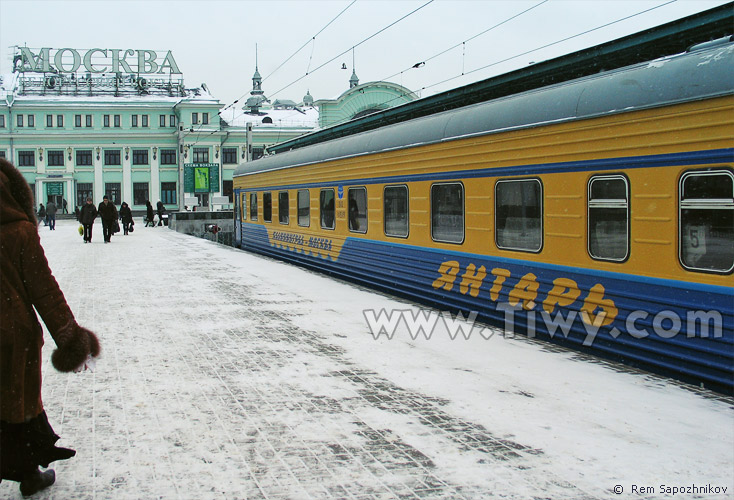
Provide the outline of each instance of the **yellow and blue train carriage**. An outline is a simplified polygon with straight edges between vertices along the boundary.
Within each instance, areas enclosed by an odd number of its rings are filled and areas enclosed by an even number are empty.
[[[235,242],[240,248],[270,255],[445,309],[477,314],[485,321],[730,393],[734,388],[734,43],[723,41],[701,49],[414,120],[294,150],[240,165],[235,173]]]

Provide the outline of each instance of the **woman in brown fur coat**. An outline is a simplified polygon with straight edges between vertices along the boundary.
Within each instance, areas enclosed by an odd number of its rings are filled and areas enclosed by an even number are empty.
[[[28,184],[18,170],[4,159],[0,159],[0,471],[3,479],[19,481],[21,492],[25,497],[53,484],[55,477],[54,470],[39,471],[39,465],[45,467],[55,460],[67,459],[76,454],[74,450],[56,447],[57,436],[48,422],[41,398],[41,353],[43,342],[43,332],[33,308],[39,313],[57,346],[51,357],[52,363],[57,370],[67,372],[83,369],[90,355],[96,357],[101,349],[94,333],[78,325],[48,265],[39,237],[34,211],[33,197]]]

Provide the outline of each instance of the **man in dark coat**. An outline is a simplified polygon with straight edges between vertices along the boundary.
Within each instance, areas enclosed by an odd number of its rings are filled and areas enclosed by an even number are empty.
[[[114,226],[118,218],[118,213],[115,205],[111,203],[107,195],[105,195],[97,210],[102,221],[104,242],[110,244]]]
[[[126,202],[123,202],[119,211],[119,216],[123,226],[124,235],[128,235],[130,227],[133,225],[133,221],[132,212],[129,206]]]
[[[100,351],[98,339],[92,332],[78,325],[50,269],[41,245],[33,209],[33,199],[30,188],[20,172],[5,159],[0,158],[0,302],[0,478],[20,482],[20,490],[23,496],[29,496],[53,484],[56,475],[53,470],[39,471],[39,466],[47,467],[53,461],[71,458],[76,454],[74,450],[55,447],[58,437],[49,424],[41,398],[41,379],[43,332],[34,309],[38,312],[57,346],[51,357],[52,364],[58,371],[69,372],[83,369],[91,356],[97,356]]]
[[[55,230],[56,215],[58,210],[56,205],[53,201],[49,201],[46,207],[46,211],[48,223],[50,230]]]
[[[157,211],[159,219],[158,227],[164,225],[163,219],[163,215],[164,215],[166,211],[163,203],[159,200],[157,203]]]
[[[84,243],[91,243],[92,239],[92,230],[94,221],[98,214],[91,197],[87,197],[85,205],[81,208],[79,216],[79,222],[83,225],[84,231]]]
[[[39,222],[40,225],[40,220],[43,220],[45,226],[49,225],[46,217],[46,209],[43,204],[40,204],[38,212]]]
[[[153,227],[155,226],[154,217],[154,213],[152,205],[150,201],[146,199],[146,216],[145,223],[146,221],[145,227],[149,226]]]

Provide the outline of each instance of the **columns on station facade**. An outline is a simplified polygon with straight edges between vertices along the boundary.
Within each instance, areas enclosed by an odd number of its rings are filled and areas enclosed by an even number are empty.
[[[161,199],[160,172],[160,147],[155,157],[156,158],[150,160],[150,181],[149,198],[153,206]]]
[[[122,201],[126,202],[133,208],[134,202],[133,159],[133,146],[119,146],[121,151],[121,166],[122,174],[121,191]],[[93,154],[94,180],[93,196],[96,204],[101,202],[105,193],[104,164],[104,146],[96,146],[92,148]],[[160,147],[156,147],[156,153],[151,152],[154,147],[150,147],[149,166],[149,182],[148,198],[153,205],[161,198],[160,175]],[[73,162],[71,167],[67,166],[67,172],[72,172],[68,175],[73,175]],[[69,198],[68,202],[73,203],[73,198]],[[73,178],[71,186],[73,191]]]
[[[133,205],[132,170],[132,159],[133,153],[132,148],[128,146],[124,146],[122,149],[123,154],[122,157],[122,174],[121,197],[121,201],[126,201],[131,208]]]
[[[93,197],[96,204],[102,201],[104,194],[103,164],[104,158],[102,148],[103,147],[97,146],[93,148],[94,181],[94,193]]]

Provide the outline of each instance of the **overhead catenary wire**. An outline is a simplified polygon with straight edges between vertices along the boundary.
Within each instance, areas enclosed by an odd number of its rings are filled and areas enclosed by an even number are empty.
[[[504,59],[476,69],[464,73],[463,67],[461,74],[452,77],[430,85],[422,87],[418,90],[425,90],[442,84],[455,79],[487,68],[549,47],[592,32],[635,17],[675,2],[678,0],[670,0],[657,6],[649,8],[622,18],[604,24],[599,26],[533,49]],[[391,103],[404,97],[402,94],[377,104],[384,107],[389,108]],[[330,126],[335,126],[350,121],[352,118],[347,118],[331,124]],[[404,73],[400,72],[392,76],[395,76]],[[476,35],[467,40],[475,38],[479,35]],[[440,54],[446,53],[449,49],[447,49]],[[438,55],[425,60],[432,59]],[[462,44],[457,44],[454,48]]]
[[[673,3],[677,2],[677,0],[670,0],[661,4],[630,15],[605,24],[576,34],[515,55],[472,70],[449,78],[428,86],[420,87],[422,91],[445,83],[456,79],[488,68],[529,54],[567,41],[592,32],[635,17]]]
[[[269,95],[274,96],[293,85],[299,81],[347,53],[351,50],[354,54],[354,49],[374,37],[422,9],[434,1],[430,0],[429,1],[378,31],[317,67],[313,71],[309,71],[311,62],[310,60],[306,73],[294,81]],[[419,63],[413,65],[407,69],[382,79],[383,81],[388,80],[410,69],[415,69],[424,66],[426,62],[438,57],[450,51],[459,46],[465,46],[466,42],[473,40],[486,33],[532,10],[549,1],[550,0],[542,0],[541,2],[522,11],[465,40],[434,55]],[[331,24],[352,6],[357,0],[353,0],[350,4],[328,23],[315,35],[306,42],[266,77],[263,81],[271,76],[283,66],[299,52],[310,43]],[[225,111],[235,104],[247,94],[245,93],[232,103],[221,110]]]
[[[345,54],[366,42],[409,17],[433,2],[435,0],[429,0],[429,1],[381,29],[349,48],[343,51],[327,61],[323,63],[310,72],[306,73],[292,82],[283,87],[270,95],[272,96],[277,95],[277,94],[290,87],[299,81],[322,68]]]
[[[438,57],[460,46],[463,46],[465,52],[466,43],[479,37],[507,23],[548,2],[550,0],[542,0],[542,1],[496,24],[475,35],[436,54],[399,72],[382,79],[382,81],[387,81],[403,73],[412,69],[416,69],[425,65],[429,61]]]
[[[678,0],[670,0],[661,4],[581,32],[521,53],[512,56],[466,72],[462,69],[461,74],[437,82],[420,88],[418,91],[426,90],[473,73],[532,53],[564,42],[635,17],[676,2]],[[433,59],[461,45],[466,42],[474,39],[502,24],[503,24],[534,8],[546,3],[549,0],[543,0],[542,2],[498,24],[471,37],[465,41],[455,45],[425,60],[426,61]],[[401,95],[385,101],[379,104],[390,108],[389,104],[405,96]],[[343,52],[326,63],[331,62],[359,45],[359,43],[353,47]],[[352,118],[346,118],[330,125],[333,126],[348,122]],[[304,77],[302,77],[287,86],[279,90],[279,92],[292,85]],[[409,15],[424,7],[433,1],[431,1],[407,15]],[[402,74],[404,70],[386,78],[390,78]],[[389,25],[393,25],[406,17],[406,16]],[[374,36],[374,35],[364,40],[360,44]],[[197,132],[190,132],[186,135],[192,134]],[[385,31],[389,26],[381,30]],[[221,111],[225,111],[229,106]]]
[[[435,0],[430,0],[425,3],[364,39],[356,44],[345,50],[328,61],[320,65],[312,71],[305,74],[289,84],[270,95],[274,96],[293,85],[304,78],[332,62],[347,53],[395,25],[432,3]],[[355,0],[351,3],[326,25],[315,35],[304,44],[275,70],[267,76],[270,76],[281,67],[314,39],[356,2]],[[231,103],[220,110],[216,115],[220,117],[222,112],[227,110],[242,99],[247,94],[247,92]],[[197,133],[192,131],[186,135]],[[203,124],[198,127],[200,130]]]
[[[340,12],[325,25],[284,61],[274,70],[262,79],[263,82],[269,78],[287,63],[310,43],[315,44],[316,37],[320,35],[325,30],[347,11],[351,7],[357,2],[357,0],[353,0],[349,5]],[[222,109],[225,110],[235,104],[247,94],[246,92],[233,102]],[[309,67],[310,65],[310,59],[309,61]],[[311,56],[313,55],[313,50]]]
[[[344,13],[358,1],[354,0],[314,35],[300,47],[267,76],[261,80],[264,82],[279,70],[304,48],[310,43],[314,44],[317,36],[318,36],[340,17]],[[308,75],[308,69],[307,72]]]

